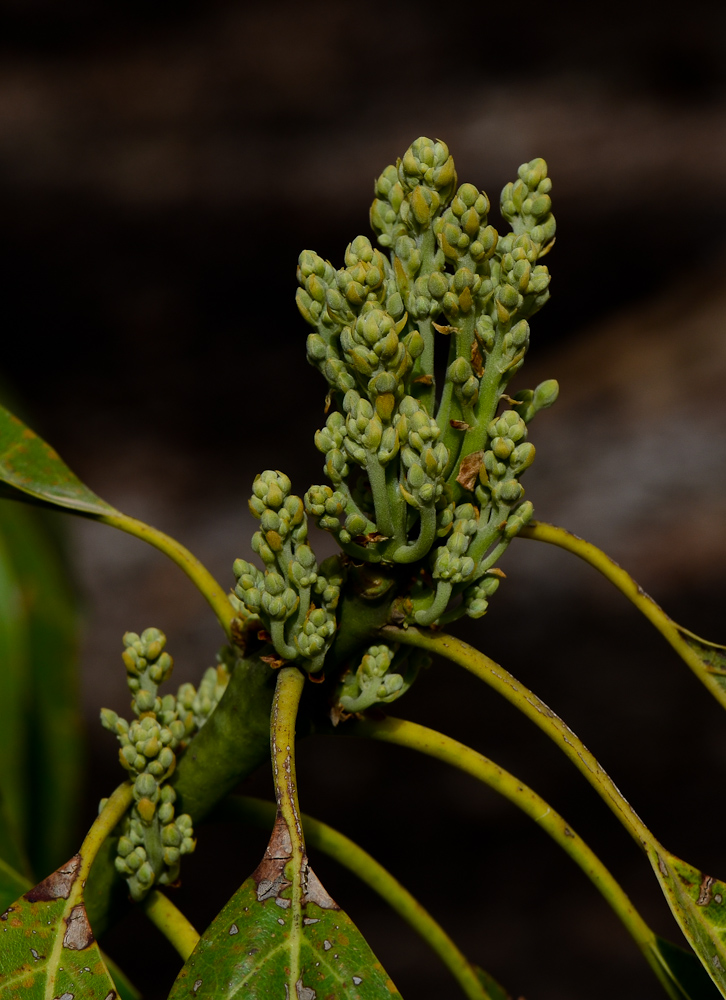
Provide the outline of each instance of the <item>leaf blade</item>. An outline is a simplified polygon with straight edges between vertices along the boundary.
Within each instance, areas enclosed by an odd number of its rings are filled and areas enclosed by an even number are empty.
[[[14,867],[29,871],[24,852],[28,823],[27,743],[29,739],[28,708],[31,701],[30,680],[28,668],[28,617],[20,583],[5,540],[0,532],[0,665],[0,731],[2,735],[0,742],[0,856]]]
[[[90,490],[69,468],[56,451],[17,417],[4,407],[0,405],[0,481],[7,487],[2,491],[5,496],[28,502],[36,501],[55,507],[61,507],[80,514],[100,516],[119,513],[113,507]]]
[[[658,843],[644,845],[654,871],[673,914],[684,935],[722,995],[726,997],[726,884],[711,877],[673,855]]]
[[[76,855],[54,873],[20,897],[1,915],[3,962],[0,972],[0,1000],[40,999],[49,996],[75,995],[80,992],[88,1000],[113,1000],[116,996],[116,987],[106,967],[88,922],[82,897],[81,856]]]
[[[656,935],[654,951],[673,986],[673,994],[680,1000],[716,1000],[719,992],[702,964],[695,954],[682,948]]]
[[[77,670],[78,614],[69,572],[57,543],[42,513],[19,504],[0,503],[0,529],[16,578],[25,615],[27,634],[24,669],[28,690],[26,746],[14,751],[27,757],[28,769],[25,780],[35,791],[27,805],[25,822],[28,830],[27,849],[35,872],[54,870],[71,851],[79,796],[82,752],[80,707]],[[43,815],[53,815],[53,825],[43,821]]]
[[[209,927],[180,973],[172,989],[169,1000],[188,998],[191,989],[197,1000],[231,998],[244,987],[248,1000],[266,1000],[271,996],[285,997],[293,949],[299,952],[299,978],[295,984],[296,1000],[310,1000],[330,996],[354,1000],[400,1000],[400,995],[363,937],[348,916],[331,900],[308,865],[307,870],[308,897],[302,905],[302,920],[297,922],[284,873],[286,858],[266,858],[251,877],[246,880]],[[274,833],[271,842],[273,853],[279,853],[279,836]]]

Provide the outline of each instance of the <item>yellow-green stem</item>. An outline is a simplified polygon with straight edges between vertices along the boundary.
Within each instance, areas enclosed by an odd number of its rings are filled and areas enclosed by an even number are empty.
[[[133,785],[129,782],[123,782],[106,801],[103,808],[86,835],[79,852],[82,858],[76,883],[80,886],[85,883],[94,860],[102,844],[111,833],[125,813],[133,801]]]
[[[493,660],[461,640],[443,633],[420,630],[414,628],[402,629],[386,625],[379,633],[389,640],[423,649],[442,656],[463,667],[482,680],[504,697],[557,743],[602,798],[632,836],[643,847],[659,843],[633,809],[593,755],[576,735],[542,700]]]
[[[295,729],[298,708],[306,677],[296,666],[281,667],[278,673],[271,719],[271,751],[274,783],[278,812],[285,821],[291,843],[290,860],[287,867],[287,876],[291,884],[291,904],[292,924],[290,932],[291,950],[291,966],[288,978],[288,987],[292,996],[300,976],[300,949],[303,936],[302,909],[304,891],[303,880],[306,859],[304,837],[298,802],[295,756]]]
[[[142,908],[149,919],[174,947],[184,961],[188,959],[200,939],[200,935],[184,915],[164,894],[157,890],[152,890],[142,903]]]
[[[564,819],[539,795],[513,775],[473,749],[443,734],[412,722],[393,718],[379,720],[366,719],[355,722],[348,730],[350,735],[366,737],[416,750],[456,767],[484,783],[506,798],[536,822],[576,863],[602,895],[636,943],[658,978],[670,993],[670,980],[659,958],[655,934],[647,925],[617,881],[597,856]]]
[[[178,541],[162,532],[134,518],[120,514],[96,516],[97,520],[135,536],[160,550],[179,566],[191,580],[213,609],[228,638],[232,637],[232,623],[237,614],[231,604],[225,591],[201,562]]]
[[[689,636],[701,644],[724,653],[725,648],[701,639],[675,623],[625,570],[596,546],[563,529],[547,523],[534,521],[519,532],[521,537],[550,543],[576,555],[595,568],[629,599],[656,628],[722,705],[726,708],[726,690],[705,666],[703,660],[683,636]]]

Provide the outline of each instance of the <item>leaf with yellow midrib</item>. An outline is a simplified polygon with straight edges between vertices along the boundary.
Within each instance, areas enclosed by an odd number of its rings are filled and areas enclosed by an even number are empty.
[[[117,991],[93,936],[84,906],[82,879],[78,878],[81,865],[81,854],[76,856],[18,899],[0,915],[0,951],[2,958],[0,969],[0,1000],[116,1000]]]
[[[341,1000],[401,1000],[400,994],[352,921],[329,896],[305,859],[305,891],[299,909],[295,905],[286,873],[290,860],[290,839],[283,819],[279,815],[265,857],[252,876],[246,880],[205,932],[174,984],[168,1000],[226,1000],[240,993],[247,1000],[268,1000],[273,996],[285,1000],[321,1000],[331,997]],[[291,996],[288,978],[291,966],[300,970],[294,989],[297,996]]]

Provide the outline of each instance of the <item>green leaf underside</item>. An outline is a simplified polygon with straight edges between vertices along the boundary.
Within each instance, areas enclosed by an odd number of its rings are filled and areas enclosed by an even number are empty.
[[[280,827],[277,823],[264,859],[253,875],[247,879],[209,927],[180,973],[172,989],[169,1000],[213,998],[220,1000],[240,995],[247,1000],[268,1000],[272,997],[288,1000],[374,1000],[401,996],[351,920],[331,899],[305,860],[307,888],[298,914],[290,897],[290,883],[286,877],[288,859],[280,848]],[[299,977],[290,985],[291,968],[299,969]]]
[[[718,987],[722,995],[726,996],[726,884],[706,875],[694,867],[672,855],[661,847],[647,845],[646,849],[653,868],[675,918],[712,980]]]
[[[25,731],[22,744],[6,739],[13,731],[7,717],[13,706],[0,704],[0,729],[6,736],[5,746],[12,757],[13,768],[3,769],[4,781],[14,774],[35,792],[26,803],[23,821],[25,848],[36,873],[52,871],[72,852],[80,787],[82,746],[77,669],[78,618],[75,595],[58,541],[50,530],[47,515],[16,503],[0,503],[0,529],[14,572],[26,636],[18,648],[24,654],[21,668],[27,689],[27,701],[23,709]],[[4,618],[10,612],[3,601],[0,611]],[[45,815],[53,815],[53,825],[43,821]],[[19,866],[9,855],[6,860]],[[17,766],[22,759],[25,763],[23,768]]]
[[[703,639],[680,626],[675,625],[686,644],[693,650],[700,659],[707,670],[717,678],[721,687],[726,687],[726,647]]]
[[[694,954],[656,935],[654,949],[660,962],[670,978],[679,1000],[717,1000],[720,993],[699,960]]]
[[[4,484],[4,488],[0,488],[0,495],[28,502],[39,502],[56,507],[62,507],[82,514],[99,516],[119,513],[85,486],[51,447],[6,408],[0,406],[0,483]]]
[[[0,1000],[115,1000],[118,994],[88,924],[80,886],[76,882],[81,862],[80,855],[76,855],[54,873],[18,899],[0,916],[0,946],[4,960],[0,972]]]
[[[0,857],[16,868],[28,869],[24,849],[27,831],[28,789],[27,777],[28,713],[31,683],[28,668],[27,610],[23,598],[21,586],[4,538],[0,535],[0,731],[3,735],[0,739]]]

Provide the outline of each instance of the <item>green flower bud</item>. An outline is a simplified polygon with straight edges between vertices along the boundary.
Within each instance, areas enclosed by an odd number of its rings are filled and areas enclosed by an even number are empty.
[[[108,730],[115,732],[119,719],[117,713],[109,709],[101,709],[101,714],[100,712],[102,726]]]
[[[133,791],[134,797],[137,801],[142,798],[147,798],[154,799],[159,796],[158,785],[151,775],[147,773],[142,773],[137,778],[135,782]]]
[[[444,142],[435,142],[425,137],[420,137],[411,144],[398,165],[398,178],[404,189],[412,190],[420,183],[441,192],[442,200],[448,200],[456,184],[456,173],[453,159],[449,154],[448,148]]]
[[[142,689],[137,692],[135,698],[135,707],[138,712],[145,712],[152,711],[154,707],[156,699],[155,692]]]
[[[124,858],[126,868],[127,867],[132,873],[138,871],[142,864],[146,863],[146,852],[143,847],[138,846],[134,850]]]
[[[131,840],[125,836],[120,836],[117,846],[117,852],[120,857],[125,858],[134,850],[134,846]]]
[[[559,392],[559,387],[558,382],[554,379],[550,379],[539,384],[534,391],[533,406],[535,412],[550,407],[557,399]]]
[[[159,822],[163,825],[170,824],[174,817],[174,806],[170,803],[162,803],[158,808],[158,812]]]
[[[161,831],[161,838],[163,846],[179,847],[184,839],[183,833],[175,824],[171,823],[164,826]]]
[[[266,507],[277,511],[283,504],[285,499],[291,491],[291,482],[285,474],[278,471],[267,470],[255,477],[253,485],[253,497],[250,501],[250,509],[258,518]]]
[[[472,375],[471,365],[465,358],[459,357],[450,365],[447,374],[447,378],[455,384],[461,385],[467,381]]]
[[[141,884],[146,887],[151,886],[154,880],[154,873],[149,863],[147,862],[141,865],[136,873],[136,877]]]
[[[495,501],[510,505],[518,502],[521,498],[524,492],[522,487],[517,480],[509,479],[495,485],[492,489],[492,496]]]
[[[529,442],[525,442],[515,448],[510,459],[510,465],[515,475],[519,476],[524,471],[533,463],[535,456],[535,446]]]

